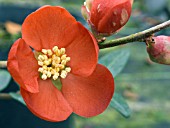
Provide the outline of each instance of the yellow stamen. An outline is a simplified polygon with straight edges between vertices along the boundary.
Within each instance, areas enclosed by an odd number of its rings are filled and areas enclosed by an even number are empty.
[[[38,71],[42,73],[44,70],[43,68],[39,68]]]
[[[61,50],[60,48],[61,54],[65,54],[65,48],[61,48]]]
[[[62,77],[60,78],[66,78],[67,74],[68,73],[64,70],[62,71],[60,76]]]
[[[53,54],[51,50],[49,48],[47,51],[48,56],[51,56]]]
[[[64,60],[66,59],[66,54],[65,54],[61,56],[61,59]]]
[[[53,48],[53,52],[57,52],[58,48],[59,47],[55,46]]]
[[[68,68],[65,68],[66,73],[67,72],[71,72],[71,68],[70,67],[66,67]]]
[[[70,57],[66,57],[66,61],[68,62],[72,59]]]
[[[43,61],[45,58],[41,55],[39,55],[38,58],[38,60]]]
[[[47,78],[47,75],[43,74],[41,78],[44,80],[48,79]]]
[[[46,60],[48,59],[47,55],[43,55],[45,61]]]
[[[47,73],[47,77],[50,78],[52,74],[51,73],[49,70]]]
[[[43,66],[43,62],[42,61],[38,61],[38,65],[41,66]]]
[[[38,72],[42,73],[41,79],[45,80],[49,78],[53,78],[51,79],[56,80],[60,77],[63,78],[66,78],[68,73],[71,72],[71,68],[67,66],[67,62],[71,61],[70,60],[70,57],[67,57],[65,48],[61,48],[60,50],[57,46],[54,46],[51,51],[51,49],[43,49],[40,51],[43,53],[38,56],[38,65],[40,66],[38,70]]]
[[[56,73],[53,75],[53,79],[56,80],[58,79],[59,75],[59,73]]]
[[[46,49],[42,49],[42,53],[47,54],[47,50]]]
[[[44,65],[43,68],[45,70],[47,70],[48,69],[46,65]]]

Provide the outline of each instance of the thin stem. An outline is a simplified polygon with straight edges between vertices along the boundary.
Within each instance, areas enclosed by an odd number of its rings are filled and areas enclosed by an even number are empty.
[[[9,100],[13,99],[11,95],[7,93],[0,93],[0,100]],[[20,91],[18,91],[14,93],[19,94],[20,94]]]
[[[116,46],[124,44],[131,43],[137,41],[143,42],[145,39],[149,37],[153,34],[159,31],[168,27],[170,27],[170,20],[169,20],[165,22],[160,24],[148,29],[141,32],[136,33],[125,37],[113,40],[106,41],[100,44],[99,43],[99,48],[102,49]]]
[[[0,61],[0,68],[6,68],[7,66],[7,61]]]
[[[0,93],[0,100],[11,100],[12,98],[9,94],[5,93]]]

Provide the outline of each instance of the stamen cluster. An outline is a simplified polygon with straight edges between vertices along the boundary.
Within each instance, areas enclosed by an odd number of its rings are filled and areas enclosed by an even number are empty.
[[[63,78],[66,78],[67,74],[71,71],[71,68],[67,66],[66,67],[67,62],[71,61],[70,60],[70,57],[67,57],[65,48],[61,48],[60,50],[57,46],[54,46],[51,51],[51,49],[43,49],[42,48],[41,53],[38,57],[38,64],[40,67],[38,70],[38,72],[42,73],[41,77],[44,81],[45,80],[52,77],[54,79],[52,80],[56,80],[60,77]]]

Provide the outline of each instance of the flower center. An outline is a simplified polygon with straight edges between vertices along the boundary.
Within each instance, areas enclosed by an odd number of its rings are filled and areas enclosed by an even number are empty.
[[[51,51],[51,49],[42,49],[41,53],[42,54],[38,55],[38,65],[40,66],[38,70],[38,72],[42,73],[41,77],[44,81],[45,80],[48,78],[53,78],[53,80],[57,80],[59,77],[64,78],[66,78],[67,74],[71,71],[71,68],[67,66],[66,67],[67,62],[71,61],[70,60],[70,57],[67,57],[65,48],[61,48],[60,50],[57,46],[54,46]]]

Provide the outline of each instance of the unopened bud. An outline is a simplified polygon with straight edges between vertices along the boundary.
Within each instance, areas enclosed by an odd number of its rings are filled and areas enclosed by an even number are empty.
[[[130,17],[132,8],[133,0],[94,0],[86,0],[84,7],[85,8],[81,7],[84,9],[86,9],[86,11],[84,10],[83,13],[88,12],[89,12],[89,14],[90,18],[86,19],[91,27],[92,31],[94,34],[98,39],[107,36],[109,36],[117,32],[118,31],[126,24]]]
[[[84,17],[85,20],[88,20],[89,18],[89,12],[87,10],[86,6],[84,4],[81,8],[81,12],[83,17]]]
[[[85,4],[84,2],[85,6],[89,9],[87,10],[91,10],[92,6],[92,4],[94,0],[86,0]]]
[[[166,36],[162,36],[164,35],[161,36],[153,37],[150,39],[146,41],[147,45],[148,45],[147,47],[147,51],[149,55],[151,60],[157,63],[163,64],[170,65],[170,37]]]

